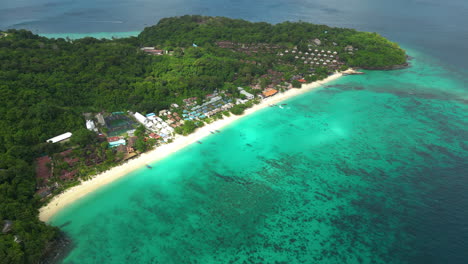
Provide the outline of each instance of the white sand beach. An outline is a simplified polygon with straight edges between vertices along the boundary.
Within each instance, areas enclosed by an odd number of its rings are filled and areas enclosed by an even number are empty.
[[[172,143],[166,144],[146,153],[142,154],[136,158],[95,176],[91,179],[83,182],[79,185],[73,187],[56,196],[46,205],[41,208],[39,218],[43,221],[47,221],[59,211],[77,200],[94,191],[122,177],[135,170],[143,167],[147,164],[162,159],[195,142],[211,134],[210,131],[219,130],[226,126],[243,117],[253,113],[258,110],[267,107],[271,104],[275,104],[286,99],[305,93],[315,89],[329,82],[337,79],[342,76],[347,71],[340,73],[336,73],[323,80],[308,84],[302,85],[302,89],[291,89],[266,99],[259,104],[255,105],[251,108],[246,110],[243,115],[232,115],[221,120],[216,121],[203,127],[198,129],[193,133],[187,136],[177,136]]]

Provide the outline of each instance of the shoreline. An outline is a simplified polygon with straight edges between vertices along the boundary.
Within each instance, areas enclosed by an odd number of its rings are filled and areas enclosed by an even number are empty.
[[[258,104],[253,106],[252,108],[246,109],[242,115],[235,115],[231,113],[231,116],[218,120],[199,128],[193,133],[187,136],[177,135],[173,142],[156,148],[137,157],[99,174],[86,181],[83,181],[78,185],[66,190],[52,198],[50,202],[39,209],[39,219],[44,222],[48,222],[54,215],[67,206],[104,186],[113,182],[146,165],[146,164],[155,162],[164,158],[184,148],[189,145],[193,144],[207,136],[211,135],[210,131],[218,130],[229,125],[234,122],[259,110],[285,100],[314,90],[329,82],[336,80],[345,73],[354,72],[350,69],[345,71],[335,73],[322,80],[303,85],[301,88],[293,88],[263,100]]]

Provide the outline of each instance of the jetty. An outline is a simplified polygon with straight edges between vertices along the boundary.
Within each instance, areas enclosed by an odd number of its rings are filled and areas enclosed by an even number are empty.
[[[363,75],[366,73],[354,70],[348,70],[342,74],[343,76],[352,75]]]

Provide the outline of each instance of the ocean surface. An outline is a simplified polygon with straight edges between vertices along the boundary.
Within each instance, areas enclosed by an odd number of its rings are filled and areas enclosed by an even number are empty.
[[[4,3],[0,8],[0,28],[25,28],[50,37],[79,37],[89,35],[97,37],[122,37],[138,34],[145,26],[154,24],[162,17],[187,14],[219,15],[273,23],[298,20],[378,32],[403,46],[412,57],[410,68],[394,71],[367,71],[363,76],[346,76],[313,92],[287,100],[285,106],[264,109],[231,125],[218,134],[205,138],[202,145],[195,144],[153,165],[153,170],[143,168],[75,203],[55,216],[50,223],[62,228],[74,241],[72,250],[62,263],[359,263],[468,264],[468,47],[468,2],[463,0],[439,1],[432,0],[356,1],[335,0],[205,1],[140,1],[36,1],[24,0]]]
[[[362,76],[346,76],[315,91],[286,101],[286,105],[262,110],[225,128],[221,133],[206,137],[202,145],[194,144],[162,161],[152,164],[153,170],[143,168],[77,202],[54,217],[51,224],[62,227],[74,240],[74,248],[63,263],[372,263],[468,263],[468,247],[467,100],[464,84],[438,65],[436,61],[415,51],[409,51],[414,58],[409,69],[388,72],[374,71]]]

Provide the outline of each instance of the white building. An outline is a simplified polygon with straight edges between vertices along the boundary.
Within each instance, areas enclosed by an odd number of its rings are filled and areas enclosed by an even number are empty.
[[[254,95],[246,91],[241,91],[240,93],[244,95],[245,95],[246,99],[248,100],[252,100],[256,97]]]
[[[152,121],[153,121],[157,118],[156,117],[155,113],[150,113],[146,115],[146,118]]]
[[[243,104],[247,102],[248,102],[248,100],[244,100],[237,98],[236,100],[236,104]]]
[[[254,99],[254,95],[253,95],[242,89],[241,91],[240,89],[240,94],[241,94],[245,95],[248,100],[250,100]]]
[[[96,132],[98,131],[96,127],[94,122],[91,120],[86,120],[86,126],[88,130]]]
[[[134,115],[134,116],[138,122],[144,125],[146,125],[148,121],[148,119],[144,116],[141,114],[137,112]]]
[[[99,124],[102,126],[105,126],[106,124],[105,120],[102,114],[100,113],[99,112],[96,116],[97,119]]]
[[[63,134],[62,134],[47,140],[46,142],[51,143],[55,143],[63,141],[69,139],[72,135],[72,133],[71,132],[67,132]]]

